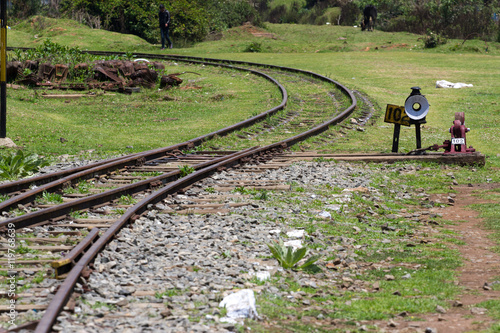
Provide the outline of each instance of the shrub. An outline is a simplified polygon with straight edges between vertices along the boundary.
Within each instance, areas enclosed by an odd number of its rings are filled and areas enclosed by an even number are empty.
[[[244,52],[262,52],[262,47],[261,43],[255,42],[251,42],[244,50]]]
[[[429,33],[423,38],[424,42],[424,47],[427,48],[434,48],[438,46],[438,45],[442,45],[446,44],[447,40],[443,37],[439,35],[432,32]]]

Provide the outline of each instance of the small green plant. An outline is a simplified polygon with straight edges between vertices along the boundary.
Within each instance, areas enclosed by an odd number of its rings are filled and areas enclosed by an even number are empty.
[[[132,205],[138,202],[137,201],[137,200],[130,195],[122,195],[119,200],[118,199],[119,204],[124,205]]]
[[[255,193],[254,195],[254,199],[257,200],[261,200],[265,201],[269,199],[270,198],[268,192],[268,191],[262,189]]]
[[[232,256],[230,251],[227,250],[223,252],[222,251],[221,256],[224,258],[231,258]]]
[[[127,209],[122,208],[118,208],[114,210],[115,215],[116,214],[120,214],[121,215],[125,214],[126,210]]]
[[[255,42],[251,42],[244,50],[244,52],[256,52],[254,53],[262,52],[262,47],[261,43]]]
[[[186,176],[196,171],[195,170],[193,167],[192,167],[188,165],[182,165],[184,166],[179,166],[180,174],[180,176],[181,178]]]
[[[88,218],[88,213],[86,212],[78,211],[74,211],[69,214],[71,218],[76,219],[81,219]]]
[[[235,193],[248,194],[248,190],[243,186],[238,186],[232,191]]]
[[[208,193],[212,193],[211,194],[215,193],[215,188],[211,187],[209,187],[204,190]]]
[[[77,188],[78,193],[82,194],[86,194],[90,192],[90,184],[88,182],[84,181],[78,183]]]
[[[16,253],[20,254],[33,253],[37,253],[37,250],[32,249],[28,248],[29,247],[22,244],[19,244],[17,248],[16,249]]]
[[[40,271],[36,273],[35,277],[34,277],[32,282],[35,284],[38,284],[42,282],[45,278],[45,273],[41,271]]]
[[[63,199],[61,195],[56,193],[52,193],[44,191],[42,194],[42,196],[37,198],[36,201],[37,203],[42,204],[59,204],[63,203]]]
[[[32,74],[32,70],[28,68],[24,68],[23,73],[24,76],[28,76],[28,75]]]
[[[3,202],[9,199],[10,197],[7,195],[0,195],[0,202]]]
[[[285,269],[295,269],[299,270],[306,269],[317,261],[320,257],[320,255],[314,255],[309,258],[306,262],[299,266],[298,267],[298,262],[305,257],[308,252],[308,249],[304,247],[295,250],[290,246],[285,246],[281,238],[278,243],[274,244],[267,244],[274,258],[278,260],[279,264]]]
[[[179,289],[169,289],[164,292],[156,292],[155,294],[155,298],[160,299],[164,296],[168,297],[177,296],[181,294],[181,290]]]
[[[12,152],[8,154],[0,156],[0,178],[11,180],[19,178],[25,177],[37,171],[41,168],[50,164],[47,161],[35,154],[25,155],[22,150],[17,150],[17,152]]]

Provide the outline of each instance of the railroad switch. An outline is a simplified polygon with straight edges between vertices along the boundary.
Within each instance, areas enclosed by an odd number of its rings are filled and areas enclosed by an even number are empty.
[[[445,140],[442,145],[436,145],[429,147],[432,150],[438,150],[444,147],[445,151],[444,154],[470,153],[475,153],[476,151],[471,145],[467,149],[466,142],[466,133],[471,130],[465,126],[465,119],[464,112],[455,112],[455,120],[453,121],[453,125],[449,130],[451,136],[451,140]]]

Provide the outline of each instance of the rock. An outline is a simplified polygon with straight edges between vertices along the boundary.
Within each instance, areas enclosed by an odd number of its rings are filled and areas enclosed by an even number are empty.
[[[488,311],[487,309],[483,308],[476,307],[472,307],[470,311],[472,313],[470,314],[477,315],[482,315],[487,313]]]
[[[439,305],[437,305],[436,308],[436,312],[443,314],[445,314],[447,312],[445,308]]]
[[[305,231],[303,230],[292,230],[294,231],[287,232],[286,235],[291,238],[303,238],[305,234]]]
[[[392,275],[385,275],[385,280],[390,281],[395,280],[395,277]]]

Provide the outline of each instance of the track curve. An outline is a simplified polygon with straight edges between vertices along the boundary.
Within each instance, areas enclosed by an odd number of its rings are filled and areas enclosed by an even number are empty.
[[[143,191],[154,183],[162,182],[165,186],[151,194],[130,208],[101,235],[82,255],[80,259],[76,262],[37,326],[36,332],[49,332],[59,313],[62,309],[82,272],[95,257],[124,225],[132,222],[147,210],[148,206],[159,202],[169,195],[208,176],[217,170],[243,164],[247,161],[272,152],[281,151],[299,142],[328,130],[329,127],[342,121],[354,111],[357,102],[353,93],[343,85],[327,77],[315,73],[292,68],[237,61],[139,53],[135,56],[153,59],[172,60],[215,66],[226,66],[233,69],[250,71],[271,81],[282,91],[282,102],[277,106],[245,121],[176,145],[106,161],[61,174],[59,179],[53,175],[48,177],[21,181],[0,186],[0,192],[9,193],[21,191],[25,192],[10,199],[1,204],[0,210],[4,210],[32,201],[40,192],[57,190],[66,184],[73,184],[82,179],[88,179],[117,168],[136,164],[160,158],[174,151],[192,148],[216,136],[221,136],[264,119],[282,109],[286,106],[288,95],[286,89],[269,75],[251,69],[232,66],[264,66],[287,72],[293,72],[311,76],[316,79],[337,86],[352,102],[347,108],[328,120],[295,136],[261,147],[255,147],[214,159],[196,167],[199,170],[181,178],[176,171],[140,182],[130,188],[107,192],[104,194],[91,196],[91,200],[83,199],[61,205],[56,208],[46,208],[33,213],[0,222],[0,229],[8,224],[15,224],[17,229],[59,218],[74,210],[88,208],[106,200],[113,200],[124,193],[131,193],[133,187],[135,191]],[[88,52],[97,55],[107,55],[112,54],[107,52]],[[39,187],[28,192],[27,187],[35,185]],[[79,202],[85,202],[84,206],[78,206]]]

